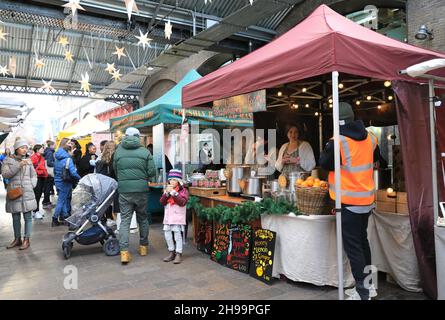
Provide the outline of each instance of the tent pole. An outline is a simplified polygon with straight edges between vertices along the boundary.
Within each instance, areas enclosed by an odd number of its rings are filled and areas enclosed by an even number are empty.
[[[434,225],[436,224],[438,217],[438,212],[439,208],[438,199],[437,165],[436,144],[435,133],[436,135],[435,120],[435,110],[434,101],[435,93],[434,84],[434,80],[430,78],[429,83],[429,87],[430,125],[431,147],[432,174],[433,198],[434,220]]]
[[[185,181],[186,177],[186,150],[187,138],[181,143],[182,165],[182,172],[183,178]],[[185,121],[185,109],[183,108],[182,110],[181,135],[183,130],[182,127],[184,125]],[[180,140],[181,142],[181,139]]]
[[[338,71],[334,71],[332,75],[333,109],[333,119],[334,141],[335,178],[335,194],[336,230],[337,242],[338,286],[338,292],[339,300],[344,300],[343,264],[343,250],[342,237],[341,204],[340,161],[340,148],[339,137],[340,133],[339,126],[339,100],[338,81],[339,75]]]

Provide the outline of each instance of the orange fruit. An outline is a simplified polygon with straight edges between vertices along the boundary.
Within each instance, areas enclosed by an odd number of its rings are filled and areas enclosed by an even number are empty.
[[[304,181],[303,179],[299,178],[296,182],[297,185],[301,185]]]
[[[307,181],[305,181],[300,185],[303,187],[308,187]]]
[[[321,185],[319,182],[315,182],[313,186],[314,188],[318,188],[322,186]]]
[[[310,180],[306,182],[307,186],[309,187],[313,187],[314,186],[314,182],[311,180]]]
[[[321,181],[321,180],[317,178],[313,181],[316,183],[320,183]]]

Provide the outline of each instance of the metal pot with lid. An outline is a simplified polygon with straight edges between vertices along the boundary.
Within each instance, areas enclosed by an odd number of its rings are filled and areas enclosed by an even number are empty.
[[[238,166],[233,166],[229,168],[227,168],[227,172],[226,176],[228,180],[227,181],[227,192],[230,194],[241,194],[242,191],[239,182],[239,180],[247,178],[250,176],[250,171],[251,167],[246,165],[236,165]]]

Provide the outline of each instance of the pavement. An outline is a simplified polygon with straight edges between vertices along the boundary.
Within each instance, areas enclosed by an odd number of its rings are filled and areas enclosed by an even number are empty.
[[[247,275],[219,265],[209,259],[208,255],[198,251],[192,244],[190,231],[187,243],[184,247],[183,264],[177,265],[161,261],[167,252],[160,219],[155,219],[150,229],[150,243],[148,256],[142,258],[137,254],[138,234],[131,234],[130,244],[133,261],[126,266],[122,266],[118,256],[109,257],[104,254],[100,244],[85,246],[75,243],[71,257],[68,261],[63,257],[61,246],[63,236],[67,231],[66,227],[51,228],[51,211],[47,211],[43,220],[34,220],[30,249],[22,252],[16,249],[6,250],[6,247],[13,238],[12,219],[10,214],[5,213],[5,192],[1,189],[0,197],[0,300],[12,299],[16,300],[33,299],[64,300],[100,300],[111,299],[116,300],[135,299],[218,300],[238,299],[257,300],[277,299],[282,300],[334,300],[338,298],[338,290],[332,287],[320,287],[309,284],[292,282],[288,280],[275,280],[272,285],[265,284]],[[385,275],[380,275],[379,280],[379,296],[375,299],[390,300],[423,300],[427,297],[420,293],[411,293],[403,290],[398,286],[385,281]]]

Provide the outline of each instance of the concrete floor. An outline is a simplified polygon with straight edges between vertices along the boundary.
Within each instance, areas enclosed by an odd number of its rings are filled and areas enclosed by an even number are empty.
[[[270,286],[252,278],[248,275],[223,267],[210,260],[208,256],[192,247],[191,238],[184,249],[184,262],[180,265],[162,262],[162,258],[167,254],[161,223],[155,223],[151,226],[149,256],[139,257],[136,252],[138,240],[137,233],[131,236],[131,251],[133,255],[133,262],[126,266],[121,265],[118,257],[108,257],[103,253],[100,245],[82,246],[75,243],[71,259],[65,260],[62,254],[61,241],[63,234],[67,231],[65,227],[50,228],[51,212],[47,212],[43,221],[34,221],[31,248],[24,252],[14,249],[6,251],[6,245],[13,239],[12,220],[10,214],[4,213],[5,193],[2,188],[0,195],[0,299],[50,299],[54,300],[101,299],[192,299],[196,300],[209,299],[223,300],[228,299],[332,300],[337,299],[337,289],[330,287],[318,287],[313,285],[282,280],[277,280]],[[426,299],[425,295],[406,292],[395,285],[380,281],[378,299],[389,300]],[[67,276],[72,275],[72,265],[78,269],[78,289],[66,289],[63,283],[72,283]]]

